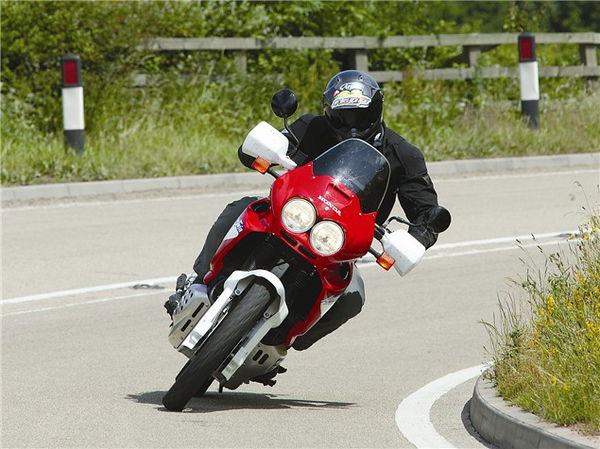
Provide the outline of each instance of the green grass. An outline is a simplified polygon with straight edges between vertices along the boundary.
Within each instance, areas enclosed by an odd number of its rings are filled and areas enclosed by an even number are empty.
[[[270,112],[270,96],[279,87],[278,83],[266,78],[242,78],[226,83],[199,78],[188,84],[168,82],[154,88],[136,89],[117,86],[88,87],[86,93],[86,147],[84,155],[78,156],[64,148],[62,132],[42,133],[35,124],[32,105],[9,94],[2,95],[2,160],[1,180],[3,185],[14,185],[232,172],[244,170],[237,158],[237,149],[247,132],[260,120],[266,120],[279,127],[282,123]],[[519,102],[497,99],[514,96],[515,82],[504,83],[502,90],[492,81],[469,84],[466,96],[464,83],[425,82],[413,79],[398,85],[386,84],[385,119],[388,125],[424,151],[427,160],[442,160],[587,152],[600,151],[600,94],[581,94],[572,98],[546,99],[541,102],[541,126],[536,132],[529,129],[520,117]],[[316,72],[307,72],[294,88],[300,99],[300,110],[296,114],[319,111],[321,80]]]
[[[520,285],[523,295],[519,298],[513,295],[503,298],[500,303],[500,316],[495,323],[485,323],[490,333],[494,367],[491,373],[500,394],[509,401],[549,421],[564,425],[573,425],[585,433],[600,433],[600,217],[597,212],[581,228],[581,240],[571,246],[571,252],[566,254],[555,253],[547,256],[544,270],[529,270]]]
[[[534,132],[524,124],[518,106],[506,102],[482,107],[478,109],[468,109],[452,125],[421,136],[421,146],[429,158],[435,160],[542,155],[590,152],[600,151],[600,129],[597,125],[600,121],[600,94],[591,97],[549,101],[542,105],[540,113],[540,128]]]

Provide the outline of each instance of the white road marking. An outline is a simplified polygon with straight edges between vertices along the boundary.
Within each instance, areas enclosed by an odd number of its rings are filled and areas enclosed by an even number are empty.
[[[547,176],[568,175],[572,175],[594,173],[598,173],[600,169],[596,168],[597,169],[587,169],[564,171],[558,171],[534,173],[520,173],[522,174],[515,173],[492,175],[468,176],[468,174],[461,178],[439,178],[435,180],[435,184],[449,182],[451,183],[456,182],[473,181],[503,179],[520,178],[530,178]],[[460,174],[456,174],[455,176],[460,176]]]
[[[450,257],[455,257],[488,253],[510,251],[522,248],[542,247],[560,244],[565,242],[565,238],[551,240],[542,242],[538,241],[538,237],[543,235],[536,236],[535,240],[531,235],[527,236],[510,237],[497,239],[481,240],[470,242],[462,242],[443,245],[439,245],[439,250],[470,246],[471,242],[473,246],[504,241],[505,242],[525,241],[525,237],[535,242],[526,244],[522,243],[518,246],[513,245],[480,249],[474,249],[458,252],[444,252],[436,254],[425,254],[422,260],[429,260]],[[361,268],[366,268],[378,265],[372,256],[364,259],[357,265]],[[563,233],[556,233],[542,234],[546,237],[568,235],[574,234],[565,232]],[[576,242],[577,238],[571,241]],[[435,248],[434,246],[430,251]]]
[[[59,291],[6,299],[0,300],[0,305],[16,304],[28,302],[60,298],[67,296],[73,296],[132,287],[137,284],[151,284],[171,283],[176,280],[177,276],[170,276],[168,277],[140,280],[75,289]],[[559,232],[540,234],[536,236],[526,235],[480,240],[443,244],[437,246],[437,250],[442,250],[463,247],[476,246],[495,243],[533,240],[535,243],[521,245],[522,248],[551,245],[560,243],[565,240],[553,240],[545,242],[538,242],[537,239],[570,235],[578,231],[566,231],[564,232]],[[517,249],[515,245],[482,249],[474,249],[466,251],[450,253],[430,254],[426,254],[424,259],[432,259],[448,257],[454,257],[494,252],[507,251]],[[378,265],[371,259],[365,257],[365,261],[360,263],[359,267],[368,267]],[[432,250],[436,248],[435,245]]]
[[[159,293],[156,291],[151,291],[147,292],[135,294],[117,296],[87,301],[82,302],[70,303],[57,306],[14,312],[4,314],[0,315],[3,317],[27,314],[31,313],[44,312],[46,311],[63,309],[77,306],[101,303],[119,300],[135,298],[148,296],[153,295]]]
[[[449,374],[429,383],[405,398],[398,407],[395,414],[396,424],[405,438],[419,449],[426,449],[443,448],[454,449],[453,445],[437,433],[430,419],[430,410],[434,403],[442,396],[457,386],[482,373],[487,366],[483,364],[465,369]]]
[[[496,243],[513,243],[518,240],[519,241],[539,240],[549,238],[563,237],[574,235],[578,235],[580,231],[576,230],[574,231],[566,231],[558,233],[556,232],[541,234],[531,234],[507,237],[461,242],[440,244],[432,247],[429,251],[449,249],[460,247],[471,246],[484,245]]]
[[[86,294],[96,292],[120,289],[125,288],[131,288],[136,285],[141,284],[146,284],[151,285],[163,283],[172,282],[176,280],[176,276],[150,279],[103,285],[76,289],[59,291],[28,296],[5,299],[0,301],[0,305],[15,304],[49,299]]]
[[[11,304],[61,297],[100,291],[111,290],[118,286],[117,288],[131,287],[136,284],[145,283],[152,284],[154,283],[174,281],[177,277],[172,277],[150,280],[93,287],[82,289],[62,291],[25,297],[8,299],[0,302],[0,305]],[[105,299],[95,300],[52,307],[43,308],[26,311],[3,314],[1,316],[6,316],[46,311],[70,307],[80,304],[82,305],[102,302],[125,298],[155,294],[156,291],[135,295],[128,295]],[[507,246],[485,249],[477,249],[455,253],[444,253],[427,256],[423,257],[427,259],[432,259],[470,255],[494,252],[500,252],[518,249],[514,246]],[[525,245],[521,245],[521,248],[525,248],[558,244],[565,240],[553,240],[542,244],[538,243]],[[359,263],[359,268],[366,268],[379,265],[374,261]]]
[[[448,257],[453,257],[469,255],[488,253],[493,252],[499,252],[513,250],[520,248],[515,246],[502,246],[504,247],[499,247],[484,249],[476,249],[465,251],[453,253],[446,253],[436,254],[424,257],[424,258],[429,259],[434,259]],[[520,247],[521,248],[542,247],[563,243],[565,241],[562,239],[560,240],[554,240],[541,243],[522,244]]]

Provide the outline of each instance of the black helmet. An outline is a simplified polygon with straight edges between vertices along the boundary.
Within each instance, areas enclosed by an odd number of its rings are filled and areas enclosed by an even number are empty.
[[[323,108],[329,124],[340,139],[356,137],[366,140],[372,139],[381,129],[383,106],[383,95],[377,82],[369,74],[355,70],[347,70],[337,74],[329,81],[323,95]]]

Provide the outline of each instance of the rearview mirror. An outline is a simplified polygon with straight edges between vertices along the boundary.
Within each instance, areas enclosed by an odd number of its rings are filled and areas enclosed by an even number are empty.
[[[272,109],[275,114],[276,115],[281,118],[287,118],[294,114],[296,110],[298,105],[298,101],[296,95],[291,89],[285,88],[276,92],[273,96],[271,102]]]
[[[440,233],[448,229],[451,223],[451,216],[448,210],[442,206],[435,206],[430,213],[427,222],[428,226],[436,233]]]

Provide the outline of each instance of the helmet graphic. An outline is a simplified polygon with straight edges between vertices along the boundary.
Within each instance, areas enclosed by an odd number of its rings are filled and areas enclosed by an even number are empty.
[[[383,106],[383,95],[377,82],[369,74],[355,70],[347,70],[337,74],[328,82],[323,95],[323,108],[329,124],[339,138],[343,140],[352,137],[356,137],[366,140],[372,139],[381,129]]]

